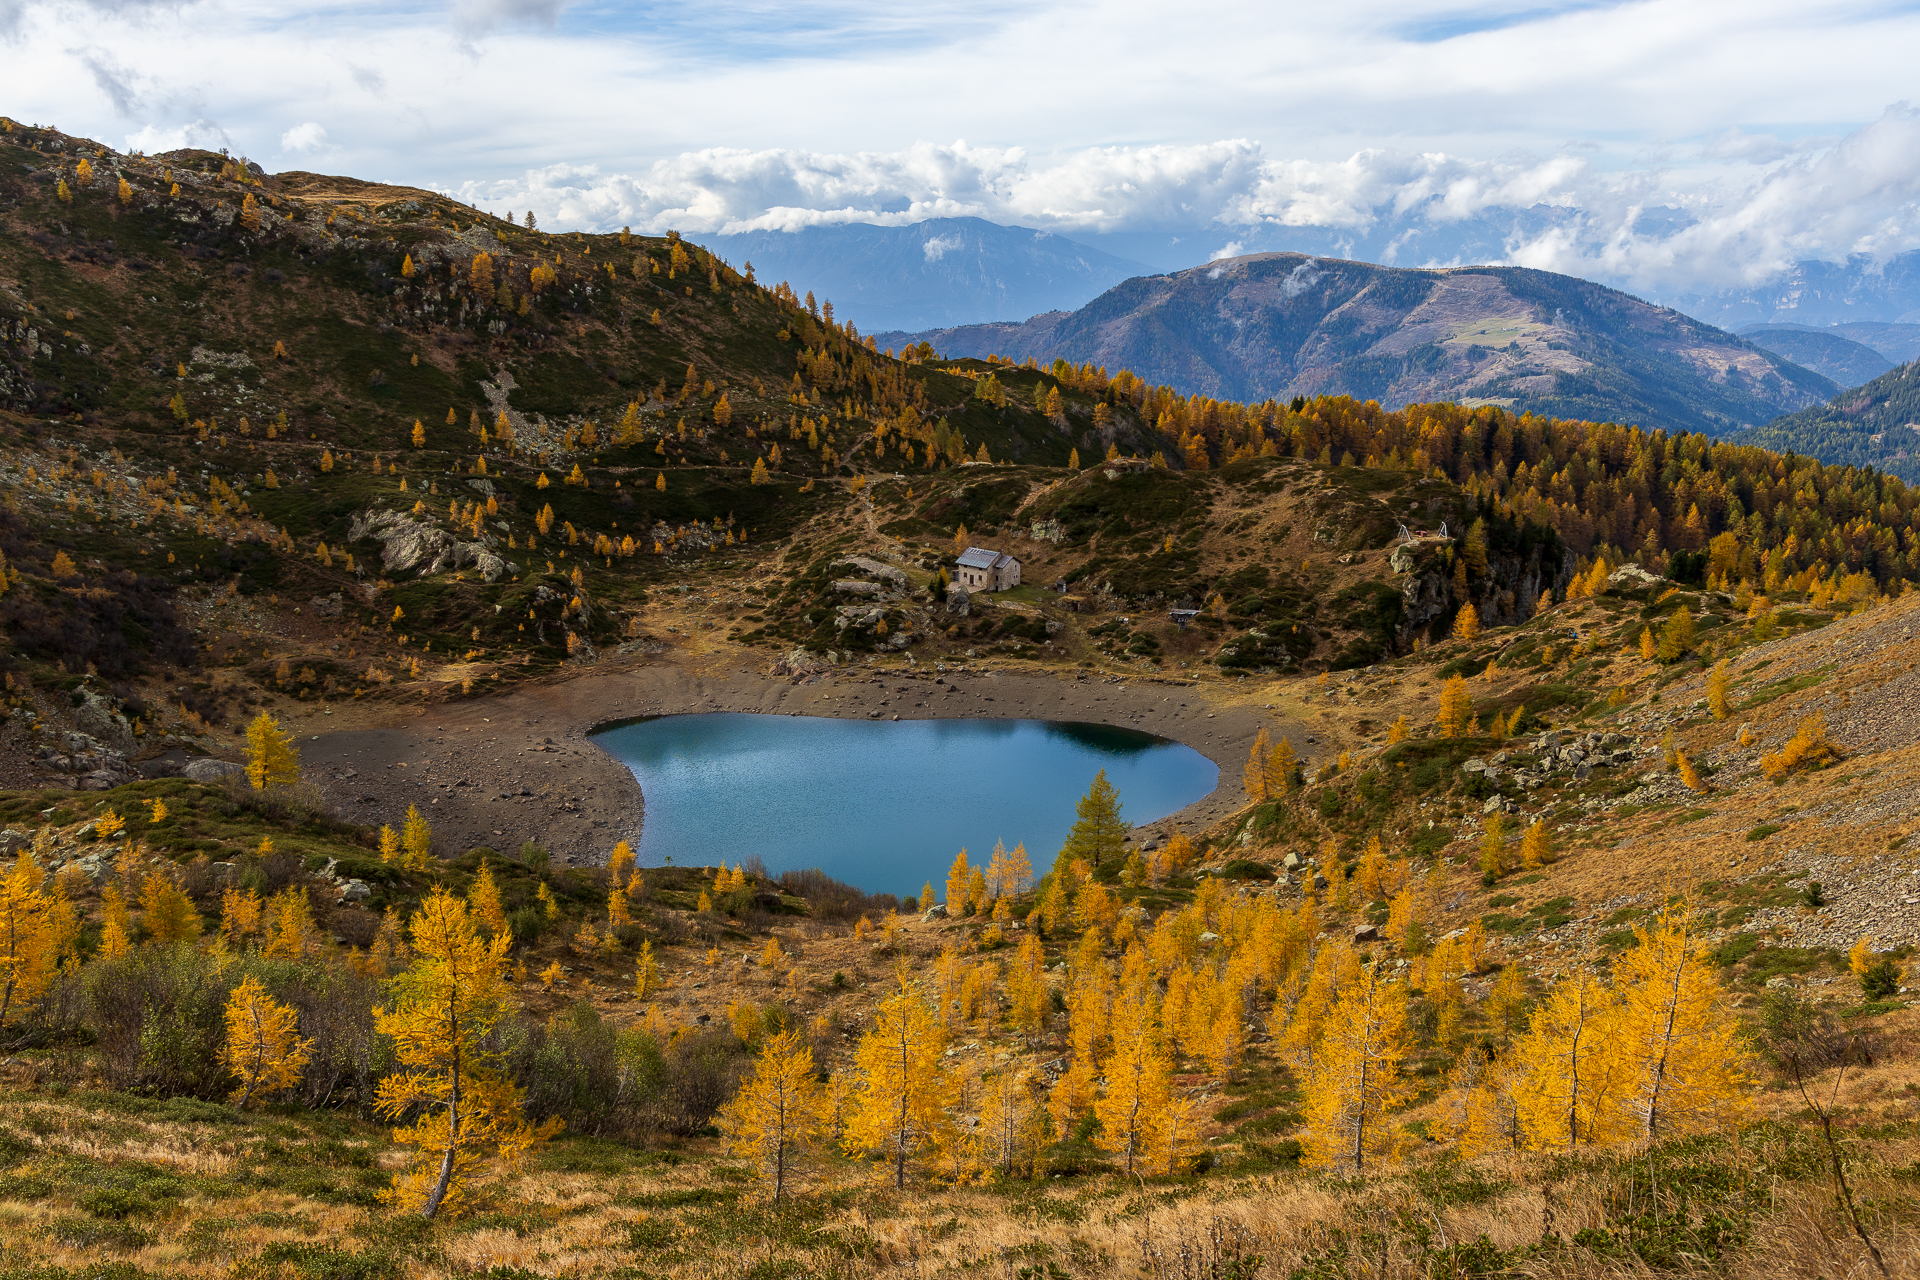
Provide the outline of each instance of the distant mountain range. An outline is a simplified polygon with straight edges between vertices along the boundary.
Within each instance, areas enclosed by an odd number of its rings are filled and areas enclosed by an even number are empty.
[[[1843,263],[1820,261],[1799,261],[1779,278],[1761,285],[1709,294],[1684,294],[1669,300],[1674,307],[1721,327],[1737,329],[1756,324],[1792,324],[1820,328],[1864,321],[1920,324],[1920,250],[1879,262],[1859,254]]]
[[[1524,268],[1407,269],[1281,252],[1233,258],[1170,274],[1129,279],[1075,312],[1049,312],[1020,324],[988,324],[874,335],[883,347],[925,340],[944,355],[1089,360],[1189,392],[1243,400],[1343,393],[1395,407],[1418,401],[1493,403],[1546,414],[1726,434],[1820,402],[1840,390],[1835,381],[1697,320],[1587,281]]]
[[[1796,325],[1754,325],[1738,331],[1738,335],[1758,346],[1824,375],[1842,387],[1857,386],[1894,367],[1897,363],[1870,346],[1842,335],[1837,329],[1817,329]]]
[[[1910,362],[1835,396],[1825,405],[1804,409],[1733,437],[1734,442],[1813,457],[1825,463],[1877,468],[1913,484],[1920,483],[1920,362]]]
[[[1021,319],[1045,310],[1077,307],[1131,276],[1149,273],[1147,266],[1044,231],[1003,226],[975,218],[942,218],[901,226],[842,224],[711,237],[706,243],[740,269],[751,260],[758,278],[771,283],[785,279],[802,295],[810,291],[834,304],[836,316],[865,330],[927,328],[997,319]]]

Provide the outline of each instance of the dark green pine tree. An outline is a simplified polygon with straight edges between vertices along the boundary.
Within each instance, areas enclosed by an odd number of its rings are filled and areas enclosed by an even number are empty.
[[[1077,859],[1082,859],[1095,870],[1124,858],[1127,827],[1121,817],[1121,802],[1117,791],[1107,779],[1103,768],[1096,775],[1088,791],[1076,805],[1076,821],[1056,859],[1055,872],[1062,872]]]

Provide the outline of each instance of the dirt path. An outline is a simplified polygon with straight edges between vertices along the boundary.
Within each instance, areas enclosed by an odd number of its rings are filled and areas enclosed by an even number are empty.
[[[449,850],[484,844],[510,850],[531,839],[547,847],[558,860],[580,864],[602,863],[616,840],[637,840],[643,809],[639,788],[627,767],[600,750],[587,736],[595,727],[640,716],[726,711],[864,719],[1033,718],[1095,723],[1138,729],[1190,745],[1221,767],[1219,788],[1149,830],[1198,830],[1241,806],[1241,762],[1267,715],[1256,705],[1235,705],[1211,687],[1070,672],[1011,672],[977,668],[943,672],[901,665],[850,667],[794,681],[745,668],[733,660],[682,659],[629,670],[586,675],[560,684],[406,713],[399,723],[304,736],[300,744],[307,773],[341,814],[359,822],[398,824],[409,804],[418,805]],[[1295,747],[1311,752],[1300,732]]]

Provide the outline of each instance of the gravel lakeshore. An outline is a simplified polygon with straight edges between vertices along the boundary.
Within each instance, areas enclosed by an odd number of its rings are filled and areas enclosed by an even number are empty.
[[[849,666],[802,677],[775,677],[737,666],[697,670],[670,660],[628,670],[596,673],[494,697],[400,712],[400,722],[313,735],[311,720],[300,742],[305,773],[339,814],[356,822],[398,824],[411,803],[434,825],[436,841],[452,852],[482,844],[508,851],[535,840],[562,863],[602,864],[617,840],[637,841],[645,807],[639,787],[628,767],[601,750],[588,736],[598,727],[643,716],[727,711],[863,719],[1021,718],[1097,723],[1149,732],[1191,746],[1221,767],[1214,792],[1142,831],[1199,830],[1242,806],[1241,767],[1259,728],[1279,729],[1255,708],[1230,705],[1205,686],[1147,676],[1124,678],[1078,671],[1012,672],[974,666],[939,670]],[[1311,755],[1303,728],[1286,730],[1301,755]]]

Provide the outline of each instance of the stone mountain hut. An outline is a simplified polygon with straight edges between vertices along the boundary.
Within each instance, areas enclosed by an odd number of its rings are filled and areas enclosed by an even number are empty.
[[[955,583],[970,592],[996,592],[1010,589],[1020,584],[1020,562],[1007,554],[983,548],[968,547],[958,558],[953,578]]]

